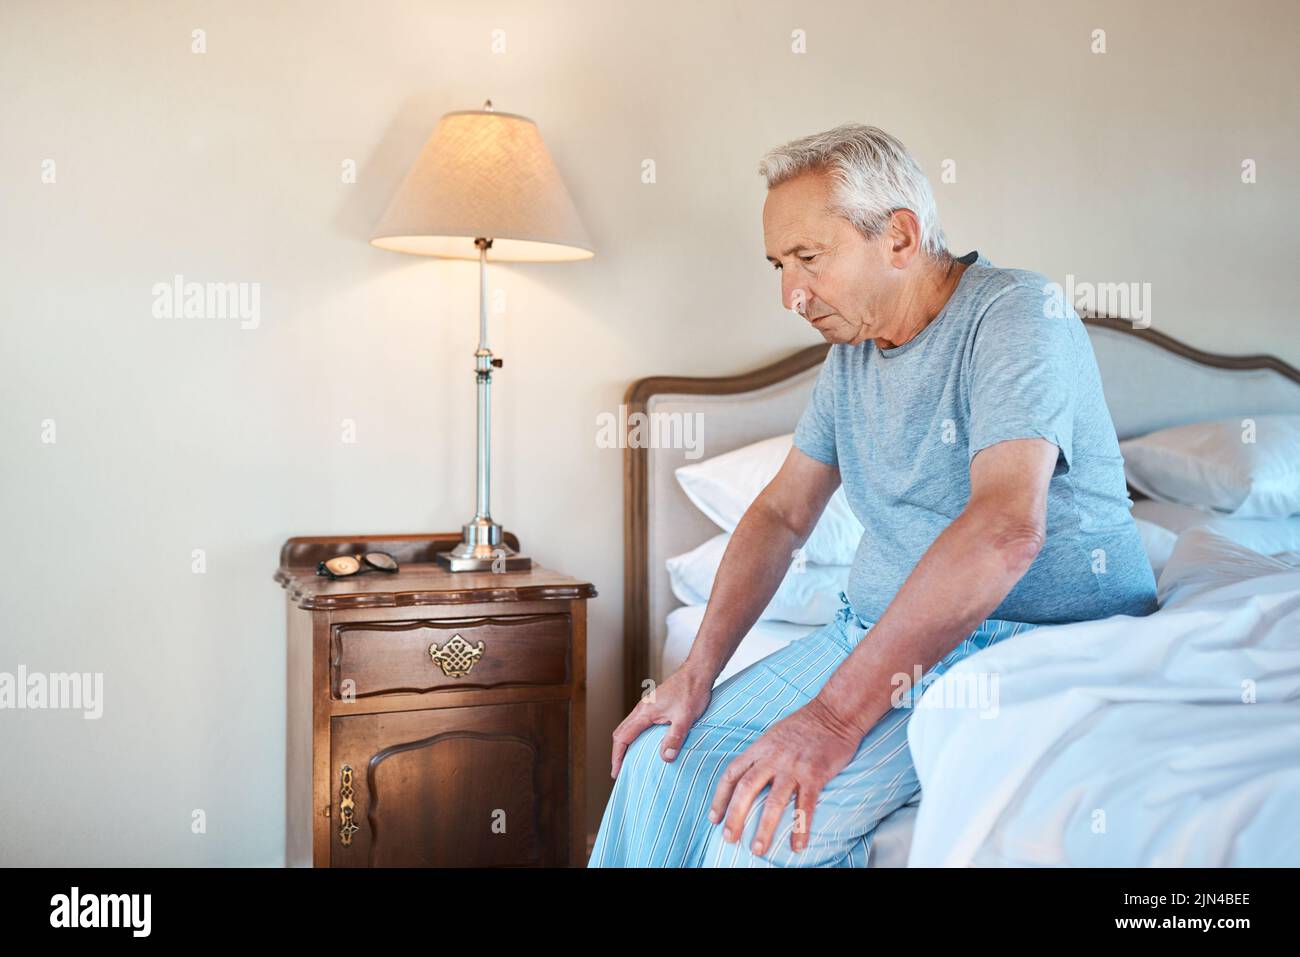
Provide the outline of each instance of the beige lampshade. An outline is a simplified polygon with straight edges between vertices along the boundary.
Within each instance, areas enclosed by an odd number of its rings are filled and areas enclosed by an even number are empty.
[[[587,259],[595,255],[589,238],[535,123],[526,117],[489,109],[445,113],[404,179],[369,241],[377,247],[401,252],[458,259],[480,259],[475,237],[493,239],[487,257],[491,261],[554,262]]]

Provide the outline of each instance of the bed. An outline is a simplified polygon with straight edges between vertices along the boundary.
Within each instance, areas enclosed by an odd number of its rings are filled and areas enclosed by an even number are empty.
[[[1123,440],[1184,423],[1249,416],[1300,414],[1300,370],[1269,355],[1226,356],[1204,352],[1153,329],[1136,329],[1128,321],[1102,316],[1084,316],[1119,439]],[[874,833],[869,867],[933,864],[1076,863],[1039,830],[1027,838],[1007,824],[1064,812],[1038,806],[1034,816],[1024,808],[1028,797],[1005,780],[985,781],[987,793],[965,795],[982,800],[980,815],[964,814],[954,802],[960,790],[942,785],[964,771],[952,741],[981,742],[980,722],[921,708],[909,732],[924,794],[884,819]],[[635,706],[646,678],[661,680],[685,657],[702,611],[684,606],[673,593],[664,562],[714,537],[720,531],[681,491],[674,471],[688,462],[687,449],[628,443],[625,452],[625,710]],[[740,375],[714,378],[657,376],[632,382],[624,399],[629,422],[636,413],[682,416],[704,413],[704,456],[715,456],[794,429],[829,345],[821,344],[799,350],[781,361]],[[760,621],[742,642],[723,677],[811,631],[815,626]],[[1087,648],[1125,640],[1140,619],[1108,620],[1103,635],[1088,632],[1093,623],[1064,626],[1060,655],[1088,658]],[[1076,681],[1087,685],[1087,675],[1065,676],[1051,697],[1017,661],[1009,646],[997,661],[1017,687],[1056,714]],[[1283,596],[1269,614],[1271,623],[1288,622],[1287,588],[1295,588],[1295,633],[1300,636],[1300,569],[1290,577],[1279,567],[1250,568],[1253,575],[1273,574],[1268,585]],[[1252,586],[1225,579],[1223,592],[1209,595],[1229,611],[1249,604]],[[1200,538],[1175,565],[1195,585],[1196,571],[1187,564],[1216,544],[1213,529],[1203,529]],[[1197,521],[1152,509],[1146,518],[1180,535]],[[1283,680],[1267,690],[1300,712],[1300,691]],[[1282,662],[1293,652],[1286,626],[1270,638]],[[1270,761],[1293,744],[1285,735],[1270,742],[1260,761]],[[1054,722],[1059,735],[1079,734],[1081,727]],[[1043,721],[1043,714],[1026,705],[1022,721]],[[1174,862],[1171,852],[1138,863]],[[1136,515],[1148,504],[1133,490]],[[1058,787],[1069,789],[1068,769],[1063,768]],[[1019,780],[1029,789],[1033,762]],[[1045,755],[1061,742],[1043,741]],[[1281,825],[1268,817],[1264,831]],[[944,678],[959,680],[960,666]],[[1295,784],[1288,777],[1273,790]],[[1256,809],[1268,803],[1257,795]],[[1118,789],[1109,798],[1122,801]]]

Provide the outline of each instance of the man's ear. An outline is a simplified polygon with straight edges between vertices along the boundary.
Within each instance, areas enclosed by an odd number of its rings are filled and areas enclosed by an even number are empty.
[[[920,246],[919,242],[921,233],[920,221],[910,209],[897,209],[892,212],[885,234],[888,238],[891,264],[898,268],[906,268],[916,256]]]

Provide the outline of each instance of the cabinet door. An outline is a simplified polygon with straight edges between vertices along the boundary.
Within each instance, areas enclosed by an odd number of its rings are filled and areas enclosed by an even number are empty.
[[[548,701],[335,717],[331,725],[331,867],[417,867],[566,866],[569,841],[568,700]]]

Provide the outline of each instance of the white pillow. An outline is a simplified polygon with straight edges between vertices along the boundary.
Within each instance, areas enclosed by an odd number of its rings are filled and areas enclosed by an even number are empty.
[[[792,448],[793,432],[768,439],[692,464],[677,468],[675,474],[685,494],[699,509],[724,531],[732,532],[756,497],[776,475]],[[804,546],[804,555],[808,562],[823,565],[850,565],[864,533],[863,527],[850,508],[842,484],[830,499],[821,517]]]
[[[1121,443],[1127,479],[1134,488],[1153,499],[1196,507],[1242,518],[1281,518],[1300,513],[1300,415],[1262,415],[1251,418],[1201,422],[1164,429]]]
[[[1261,554],[1267,555],[1300,550],[1300,516],[1285,518],[1239,518],[1205,510],[1147,499],[1140,499],[1134,503],[1132,511],[1135,519],[1150,522],[1177,535],[1192,527],[1203,527]]]
[[[838,593],[846,589],[850,570],[849,566],[824,566],[805,562],[801,569],[793,564],[759,619],[815,625],[830,623],[841,606]],[[674,595],[686,605],[703,605],[707,604],[720,563],[732,535],[724,531],[691,551],[668,559],[666,563]]]
[[[1288,557],[1264,556],[1201,526],[1194,526],[1180,535],[1157,586],[1157,602],[1162,609],[1183,605],[1218,589],[1276,573],[1293,571],[1295,566]]]
[[[1135,518],[1135,522],[1155,576],[1158,579],[1172,552],[1178,536],[1174,532],[1148,521]]]

